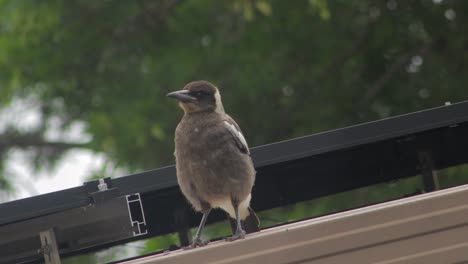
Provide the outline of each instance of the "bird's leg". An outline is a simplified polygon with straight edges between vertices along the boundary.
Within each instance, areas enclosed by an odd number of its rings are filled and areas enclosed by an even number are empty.
[[[203,214],[200,224],[198,228],[195,236],[191,245],[184,248],[185,249],[190,249],[198,247],[196,246],[201,247],[207,245],[209,241],[202,241],[200,237],[201,237],[201,234],[206,222],[211,209],[204,211]]]
[[[239,212],[238,204],[234,204],[233,202],[236,217],[236,221],[237,225],[235,234],[232,236],[226,239],[228,241],[234,241],[236,240],[245,238],[246,232],[242,229],[241,220]]]

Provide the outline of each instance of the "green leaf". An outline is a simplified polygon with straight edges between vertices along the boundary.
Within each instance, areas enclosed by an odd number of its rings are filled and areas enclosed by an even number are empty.
[[[330,11],[328,7],[328,1],[326,0],[309,0],[309,2],[312,6],[318,10],[319,15],[322,20],[329,20],[331,16]]]

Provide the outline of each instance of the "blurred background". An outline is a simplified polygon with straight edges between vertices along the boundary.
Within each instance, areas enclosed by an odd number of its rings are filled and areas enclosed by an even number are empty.
[[[468,99],[468,0],[389,0],[385,1],[313,0],[282,1],[278,0],[159,0],[112,1],[74,0],[67,1],[49,0],[0,0],[0,203],[79,185],[88,180],[103,177],[116,177],[173,164],[173,133],[182,113],[174,102],[164,96],[170,91],[180,89],[189,81],[204,79],[215,83],[221,90],[226,111],[238,121],[251,147],[438,106]],[[411,178],[404,181],[358,190],[350,194],[341,194],[261,214],[263,226],[331,212],[363,204],[402,196],[420,188],[420,178]],[[178,244],[175,235],[124,246],[125,250],[108,250],[92,256],[87,256],[89,263],[109,261],[115,257],[146,253]],[[443,187],[468,181],[468,168],[463,166],[440,172]],[[208,239],[228,233],[228,224],[222,223],[207,231]],[[85,263],[83,258],[68,259],[68,263]]]

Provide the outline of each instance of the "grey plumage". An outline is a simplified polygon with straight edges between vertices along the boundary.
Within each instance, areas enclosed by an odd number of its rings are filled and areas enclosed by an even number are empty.
[[[255,177],[255,170],[249,154],[249,149],[246,141],[239,127],[233,119],[228,115],[224,111],[218,89],[210,83],[205,81],[196,81],[186,85],[183,90],[168,94],[168,96],[178,99],[185,113],[176,129],[175,138],[175,151],[177,175],[178,182],[182,192],[195,210],[200,211],[204,214],[197,234],[193,242],[192,247],[206,244],[200,240],[200,235],[207,217],[212,208],[221,208],[237,221],[237,228],[232,240],[244,237],[245,233],[241,225],[241,220],[248,218],[258,227],[258,219],[249,207],[251,192]]]

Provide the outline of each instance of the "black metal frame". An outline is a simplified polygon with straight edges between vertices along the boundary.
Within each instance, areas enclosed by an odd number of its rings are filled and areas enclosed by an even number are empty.
[[[256,184],[253,191],[252,207],[256,210],[265,210],[352,189],[411,176],[422,173],[427,175],[427,192],[436,189],[432,171],[468,162],[468,101],[358,125],[290,140],[253,148],[251,152],[257,171]],[[171,166],[106,181],[116,197],[136,193],[140,193],[146,220],[148,234],[137,237],[129,237],[116,241],[103,242],[88,249],[93,250],[106,246],[187,229],[198,224],[199,216],[194,214],[178,189],[174,167]],[[93,204],[99,197],[91,194],[97,191],[98,181],[70,189],[6,203],[0,205],[0,235],[10,225],[20,222]],[[226,218],[221,212],[214,212],[208,222],[213,222]],[[65,255],[83,252],[80,250],[67,252]]]
[[[88,193],[88,201],[86,205],[18,221],[0,226],[0,263],[29,263],[44,258],[46,264],[60,264],[59,255],[69,255],[88,250],[91,248],[109,243],[113,243],[147,234],[147,228],[141,201],[139,193],[121,196],[116,188],[108,188],[109,185],[104,181],[110,182],[109,178],[94,186],[98,190]],[[88,183],[87,187],[93,185]]]

